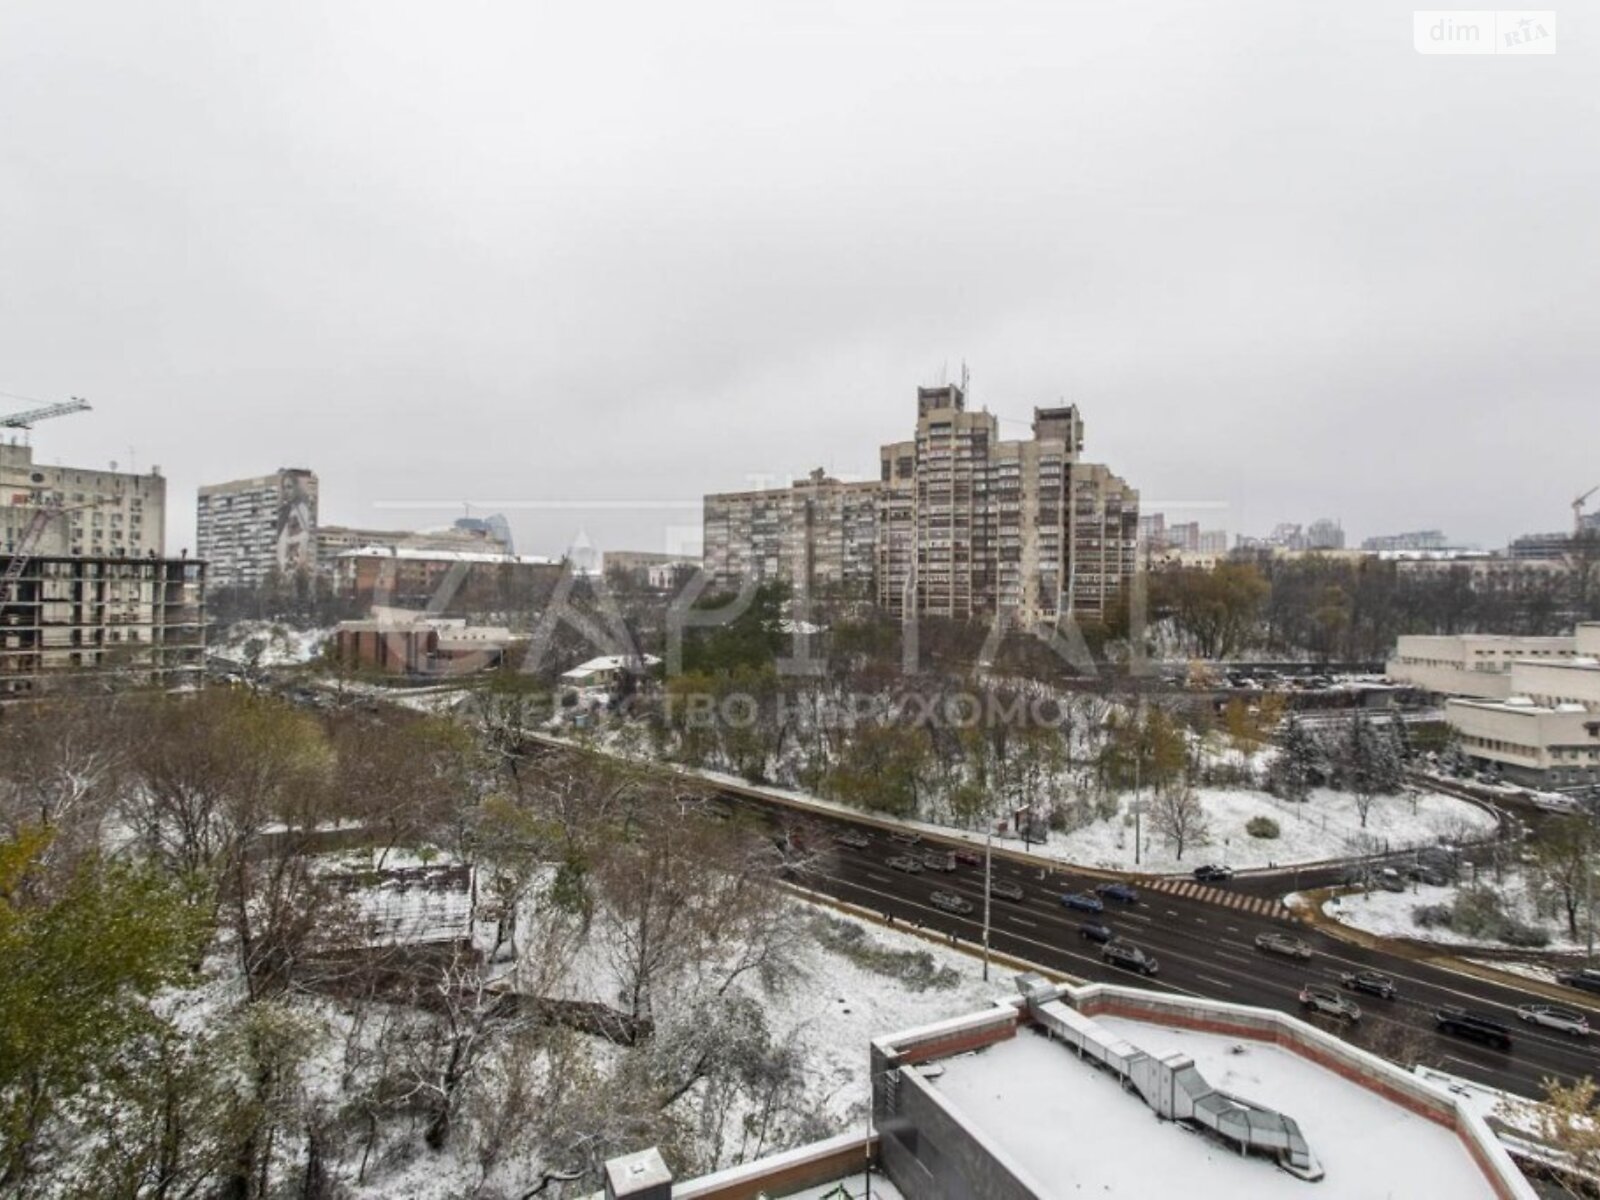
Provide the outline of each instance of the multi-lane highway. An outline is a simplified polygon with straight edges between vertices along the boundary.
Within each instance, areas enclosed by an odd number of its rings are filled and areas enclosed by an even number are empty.
[[[993,859],[994,878],[1019,885],[1022,899],[992,898],[990,943],[996,950],[1081,978],[1119,982],[1300,1012],[1299,993],[1306,982],[1337,983],[1342,973],[1373,969],[1392,977],[1399,991],[1393,1000],[1351,993],[1364,1014],[1358,1025],[1329,1024],[1337,1032],[1386,1056],[1427,1063],[1497,1087],[1537,1097],[1543,1078],[1600,1075],[1600,1035],[1592,1042],[1519,1022],[1516,1006],[1548,999],[1408,958],[1351,945],[1290,922],[1287,911],[1270,898],[1233,890],[1167,881],[1137,882],[1138,900],[1130,904],[1107,899],[1101,916],[1069,910],[1059,901],[1062,893],[1091,891],[1106,875],[1034,866],[997,853]],[[823,812],[801,817],[786,808],[779,819],[804,823],[815,850],[796,883],[967,945],[981,943],[984,892],[982,864],[907,874],[888,863],[908,848],[886,828]],[[1514,1047],[1507,1053],[1435,1032],[1433,1014],[1440,1006],[1461,1006],[1497,1017],[1513,1027]],[[1157,958],[1160,971],[1148,979],[1105,964],[1098,944],[1081,936],[1083,924],[1100,921]],[[1291,960],[1256,949],[1255,937],[1265,931],[1289,932],[1312,945],[1310,961]],[[944,912],[930,901],[935,891],[952,892],[972,903],[971,914]],[[912,853],[947,846],[926,838]],[[1584,996],[1572,993],[1570,1007],[1587,1008]],[[750,795],[728,792],[725,798],[752,803]],[[861,846],[836,840],[847,829]],[[970,843],[947,844],[968,851]],[[1600,1025],[1600,1009],[1590,1019]]]

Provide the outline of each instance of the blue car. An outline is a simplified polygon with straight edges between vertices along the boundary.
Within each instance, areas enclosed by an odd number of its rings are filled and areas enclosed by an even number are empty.
[[[1093,894],[1085,893],[1065,893],[1060,896],[1060,903],[1067,908],[1086,912],[1099,913],[1103,911],[1104,907],[1103,902]]]
[[[1101,897],[1107,898],[1130,904],[1138,902],[1138,891],[1127,883],[1117,882],[1100,885],[1096,890]]]

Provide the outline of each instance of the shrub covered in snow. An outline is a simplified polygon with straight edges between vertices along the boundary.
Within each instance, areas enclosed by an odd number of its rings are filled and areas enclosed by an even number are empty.
[[[1280,835],[1280,827],[1274,819],[1264,816],[1259,816],[1250,819],[1246,824],[1246,832],[1252,837],[1263,839],[1277,839]]]

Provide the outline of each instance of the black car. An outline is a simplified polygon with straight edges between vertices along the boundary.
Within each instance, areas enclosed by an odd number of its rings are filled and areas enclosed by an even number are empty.
[[[1557,974],[1557,982],[1579,990],[1600,993],[1600,970],[1584,969],[1574,972]]]
[[[1341,974],[1341,983],[1347,989],[1366,993],[1388,1000],[1395,998],[1397,988],[1393,979],[1376,971],[1353,972]]]
[[[908,846],[917,846],[923,841],[919,833],[897,830],[890,833],[890,840]]]
[[[1096,891],[1100,896],[1131,904],[1138,902],[1138,893],[1136,889],[1124,882],[1111,882],[1097,887]]]
[[[1195,868],[1192,874],[1196,881],[1204,883],[1222,883],[1230,881],[1234,875],[1233,869],[1222,865],[1208,864]]]
[[[1103,944],[1111,941],[1115,935],[1109,926],[1102,923],[1089,922],[1079,926],[1079,938]]]
[[[1159,969],[1157,960],[1138,947],[1126,941],[1113,940],[1102,946],[1102,958],[1107,964],[1135,971],[1147,976],[1156,974]]]
[[[1435,1025],[1440,1031],[1480,1043],[1502,1051],[1510,1051],[1513,1044],[1512,1032],[1509,1026],[1490,1016],[1455,1007],[1444,1007],[1435,1012]]]

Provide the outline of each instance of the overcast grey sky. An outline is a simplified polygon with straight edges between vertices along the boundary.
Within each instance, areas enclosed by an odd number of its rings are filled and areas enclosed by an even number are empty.
[[[1338,516],[1353,536],[1431,525],[1484,544],[1570,522],[1570,499],[1599,480],[1600,5],[1560,9],[1556,56],[1431,57],[1413,50],[1410,7],[1380,3],[798,4],[286,3],[247,5],[8,0],[0,10],[0,390],[51,399],[82,393],[97,410],[38,428],[42,460],[160,464],[169,477],[169,549],[192,544],[195,485],[300,464],[319,471],[325,522],[428,525],[460,514],[459,501],[680,501],[675,509],[510,510],[522,551],[558,552],[580,527],[604,546],[658,549],[665,525],[697,526],[699,495],[823,466],[850,476],[875,472],[877,444],[909,435],[916,387],[971,366],[971,399],[1024,426],[1032,406],[1068,397],[1083,406],[1089,458],[1110,463],[1146,497],[1224,501],[1204,522],[1257,533],[1278,520]]]

